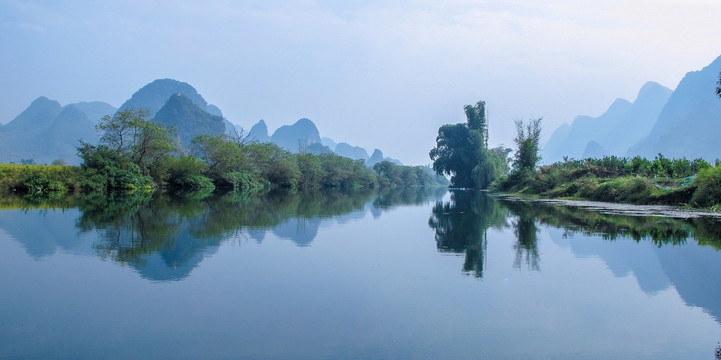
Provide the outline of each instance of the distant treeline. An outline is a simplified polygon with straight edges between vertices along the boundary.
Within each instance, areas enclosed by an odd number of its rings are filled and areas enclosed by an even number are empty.
[[[78,167],[55,165],[0,165],[0,191],[33,194],[63,194],[69,192],[93,193],[118,190],[133,191],[139,189],[165,188],[172,190],[230,188],[242,191],[265,191],[277,188],[294,189],[324,189],[331,188],[350,189],[384,187],[404,187],[449,184],[445,177],[436,175],[429,167],[397,165],[387,161],[380,162],[370,169],[362,162],[332,154],[291,153],[274,144],[247,142],[239,135],[202,135],[193,139],[190,149],[183,149],[173,130],[145,119],[147,112],[125,109],[112,117],[104,117],[97,128],[103,132],[99,145],[84,143],[77,149],[83,163]]]

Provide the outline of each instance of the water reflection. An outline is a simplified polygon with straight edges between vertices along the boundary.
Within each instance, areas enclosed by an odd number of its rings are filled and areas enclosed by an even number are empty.
[[[432,214],[428,222],[430,227],[434,229],[438,251],[465,254],[463,271],[472,274],[477,277],[483,277],[484,269],[487,254],[488,228],[494,228],[500,230],[506,228],[512,228],[516,238],[513,247],[516,253],[514,264],[514,268],[520,268],[524,265],[531,270],[540,271],[540,259],[537,242],[538,228],[536,224],[536,217],[514,203],[502,203],[495,198],[483,192],[471,191],[452,191],[450,200],[437,202],[432,210]]]
[[[276,193],[260,197],[190,193],[171,197],[158,194],[79,199],[76,207],[50,209],[31,204],[0,212],[0,238],[7,249],[3,284],[13,296],[0,298],[9,318],[0,330],[14,348],[56,350],[66,343],[97,345],[98,354],[112,347],[93,322],[125,334],[128,340],[114,349],[135,349],[151,333],[169,334],[163,350],[176,357],[201,357],[211,343],[227,351],[210,354],[229,357],[236,353],[270,359],[274,353],[256,350],[286,348],[285,358],[385,357],[470,358],[480,354],[462,346],[473,343],[488,350],[487,357],[610,358],[630,351],[627,357],[652,358],[659,343],[674,350],[667,359],[699,346],[688,341],[714,331],[712,344],[701,338],[706,352],[715,344],[721,310],[721,262],[718,223],[707,219],[680,220],[657,217],[630,217],[521,201],[500,200],[480,192],[425,189],[377,193]],[[169,281],[187,278],[201,263],[205,267],[190,280],[157,286],[144,280]],[[509,354],[507,349],[540,349],[532,354]],[[57,256],[47,261],[56,252],[84,253],[85,257]],[[29,330],[13,338],[7,336],[23,326]],[[251,245],[240,248],[222,245],[236,241]],[[54,339],[38,347],[37,338]],[[106,258],[108,264],[95,261],[87,256]],[[459,269],[484,281],[461,276]],[[116,262],[142,276],[109,264]],[[132,358],[135,353],[124,352],[117,357]],[[176,354],[192,346],[197,352]],[[235,334],[234,338],[212,336],[218,334]],[[19,256],[23,249],[33,260]],[[342,344],[329,351],[326,344]],[[437,251],[461,256],[439,256]]]
[[[193,192],[168,196],[160,193],[150,194],[136,193],[132,195],[114,194],[73,199],[68,205],[77,207],[59,211],[48,209],[58,205],[56,200],[44,203],[21,198],[2,199],[2,207],[25,209],[21,211],[4,212],[0,220],[0,227],[23,244],[28,254],[37,259],[53,254],[58,248],[83,253],[94,253],[102,258],[135,268],[143,277],[157,281],[185,279],[207,256],[214,254],[222,243],[229,239],[250,239],[261,244],[269,232],[279,238],[290,240],[298,246],[309,246],[316,237],[323,221],[332,221],[341,224],[364,218],[368,212],[376,219],[384,212],[401,205],[418,205],[441,198],[447,190],[442,188],[418,188],[399,191],[378,192],[367,190],[349,192],[335,191],[294,193],[290,192],[276,192],[262,196],[235,193],[217,194]]]
[[[554,205],[516,199],[498,199],[483,192],[469,191],[452,191],[450,199],[437,202],[433,208],[428,224],[434,230],[438,251],[465,254],[464,271],[479,277],[483,276],[487,244],[487,230],[491,228],[502,229],[511,227],[516,238],[513,248],[516,252],[513,266],[520,269],[525,266],[529,270],[540,271],[540,256],[538,248],[539,225],[561,229],[563,238],[577,234],[599,237],[604,240],[611,241],[622,239],[631,239],[637,242],[649,241],[658,247],[670,245],[683,245],[692,237],[699,245],[710,246],[721,251],[721,224],[718,220],[710,218],[677,219],[652,216],[630,216],[606,213],[575,207]]]
[[[116,202],[84,207],[77,227],[83,231],[98,231],[101,239],[94,245],[98,255],[135,268],[145,277],[154,280],[175,280],[185,278],[206,256],[214,254],[225,239],[249,237],[261,243],[267,230],[281,238],[289,239],[299,246],[308,246],[317,235],[321,219],[361,212],[372,196],[372,192],[293,193],[279,192],[266,196],[256,197],[239,194],[228,194],[197,199],[185,197],[156,195],[151,201],[134,202],[131,206],[121,203],[116,207]]]
[[[431,217],[428,223],[435,231],[435,238],[438,250],[442,252],[465,253],[464,271],[474,273],[478,278],[483,276],[486,248],[487,244],[486,229],[493,224],[498,226],[505,225],[507,214],[495,211],[496,216],[492,217],[493,211],[488,211],[498,208],[492,205],[495,200],[473,192],[452,192],[450,201],[444,202],[437,202],[433,208]]]
[[[617,277],[634,274],[642,291],[652,295],[673,286],[688,305],[702,307],[717,319],[721,319],[721,279],[714,275],[721,272],[718,252],[721,248],[721,222],[710,218],[678,219],[658,217],[633,217],[521,200],[498,200],[481,192],[453,191],[449,200],[436,202],[428,223],[434,230],[438,251],[465,254],[463,271],[481,278],[484,274],[484,265],[487,254],[487,232],[489,228],[512,228],[516,239],[513,245],[515,252],[513,267],[541,271],[538,235],[541,227],[546,228],[553,242],[563,247],[568,247],[578,257],[600,257]],[[608,242],[615,242],[614,247],[607,246]]]

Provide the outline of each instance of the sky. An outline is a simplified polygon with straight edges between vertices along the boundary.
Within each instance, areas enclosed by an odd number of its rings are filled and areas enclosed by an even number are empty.
[[[8,123],[40,95],[66,104],[83,101],[103,101],[118,107],[143,85],[162,77],[190,83],[210,103],[219,107],[229,121],[248,128],[263,118],[271,131],[304,117],[312,119],[323,136],[367,148],[370,154],[375,147],[407,164],[427,164],[440,125],[465,121],[463,106],[483,99],[488,106],[490,145],[513,146],[514,120],[541,116],[544,140],[561,124],[571,122],[576,115],[600,116],[617,97],[633,101],[644,82],[655,81],[673,90],[687,72],[701,69],[721,54],[721,0],[634,0],[624,1],[564,0],[555,1],[431,0],[369,1],[358,0],[234,1],[213,0],[39,1],[0,0],[0,123]]]

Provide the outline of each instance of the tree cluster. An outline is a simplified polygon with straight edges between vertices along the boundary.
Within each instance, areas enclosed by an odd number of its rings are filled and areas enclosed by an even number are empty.
[[[508,171],[507,157],[510,150],[503,147],[488,150],[488,126],[484,101],[480,101],[474,105],[466,105],[464,109],[467,119],[466,123],[444,125],[439,128],[435,147],[428,153],[433,163],[433,168],[439,175],[444,174],[451,177],[451,186],[462,188],[486,188],[498,177],[506,175]]]
[[[146,187],[187,188],[230,188],[247,191],[268,190],[274,188],[303,189],[336,188],[350,189],[383,186],[406,186],[431,185],[443,180],[430,175],[421,168],[382,163],[375,171],[366,167],[364,161],[358,161],[332,154],[291,153],[274,144],[249,141],[241,134],[201,135],[194,138],[187,149],[183,148],[174,130],[146,119],[148,112],[128,109],[102,119],[96,128],[104,133],[100,139],[100,146],[82,143],[78,149],[82,162],[81,167],[85,177],[84,187],[88,190],[103,191],[118,189],[131,190]]]

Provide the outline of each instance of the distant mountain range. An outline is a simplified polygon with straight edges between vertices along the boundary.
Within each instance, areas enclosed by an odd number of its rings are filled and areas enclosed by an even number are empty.
[[[78,163],[76,147],[80,145],[78,139],[95,144],[98,140],[98,135],[94,127],[103,116],[115,114],[116,109],[109,104],[98,102],[70,104],[63,107],[56,101],[43,97],[39,97],[31,103],[29,107],[14,119],[5,125],[0,127],[0,162],[19,162],[32,160],[36,163],[50,163],[57,159],[61,159],[69,163]]]
[[[81,161],[77,156],[78,139],[95,145],[100,137],[94,127],[102,117],[127,109],[147,109],[151,120],[175,129],[179,139],[185,148],[189,148],[192,138],[201,134],[219,135],[224,133],[233,134],[243,134],[242,129],[224,118],[221,109],[209,103],[189,84],[171,79],[158,79],[142,87],[117,109],[108,104],[100,102],[84,102],[62,106],[56,101],[43,97],[37,99],[23,112],[4,126],[0,125],[0,163],[31,161],[35,163],[50,163],[58,159],[70,164],[77,164]],[[329,138],[323,138],[328,146],[324,145],[316,125],[309,119],[304,118],[291,125],[280,126],[272,135],[268,135],[268,128],[262,119],[247,134],[247,141],[272,142],[291,152],[305,151],[318,154],[332,152],[354,159],[370,160],[366,149],[344,143],[337,144]],[[382,157],[382,153],[376,149],[382,159],[401,164],[397,160]],[[379,159],[377,155],[368,165],[372,166]]]
[[[716,96],[714,91],[721,69],[721,56],[702,70],[687,73],[674,91],[653,82],[648,82],[642,87],[633,103],[623,99],[617,99],[605,113],[595,118],[584,116],[577,116],[570,125],[564,124],[555,130],[543,148],[542,155],[543,163],[551,163],[568,158],[578,159],[611,155],[630,157],[639,155],[650,159],[659,153],[669,158],[703,158],[710,161],[721,157],[721,152],[716,144],[717,139],[721,136],[721,100]]]

